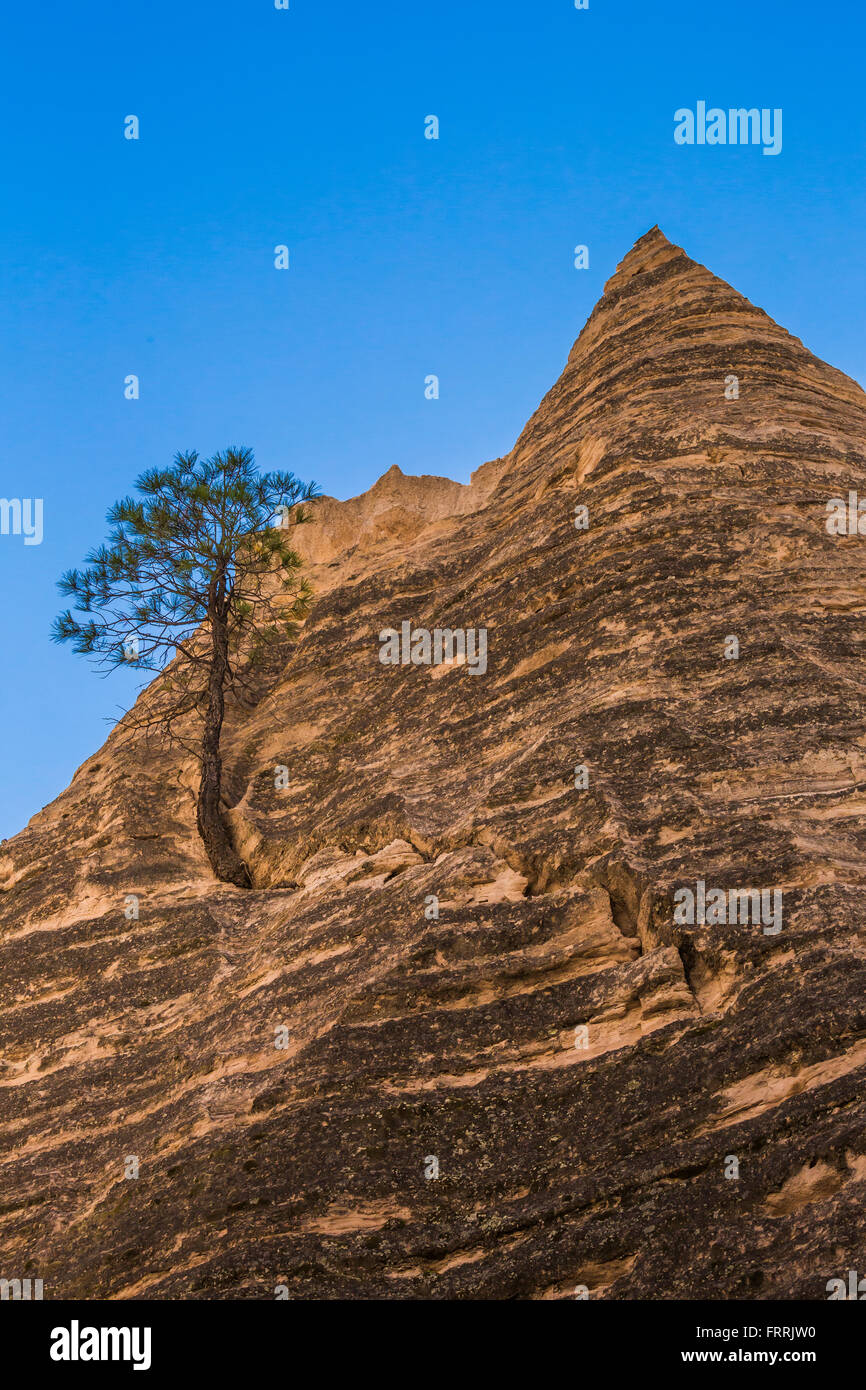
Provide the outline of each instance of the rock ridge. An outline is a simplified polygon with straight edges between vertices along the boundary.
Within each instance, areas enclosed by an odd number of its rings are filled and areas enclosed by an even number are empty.
[[[227,816],[256,884],[248,893],[215,883],[194,835],[193,770],[184,754],[113,734],[61,795],[2,847],[0,885],[0,1272],[43,1277],[46,1298],[351,1298],[538,1299],[827,1298],[826,1281],[866,1265],[862,1225],[866,1059],[866,724],[863,671],[866,570],[860,537],[828,534],[825,501],[866,490],[866,395],[653,227],[622,260],[549,391],[507,456],[484,465],[467,485],[389,470],[362,498],[325,502],[305,542],[319,599],[298,643],[253,710],[232,709],[226,731]],[[402,623],[488,630],[488,671],[381,663],[379,633]],[[676,894],[710,889],[782,892],[783,928],[772,935],[759,922],[679,920]]]

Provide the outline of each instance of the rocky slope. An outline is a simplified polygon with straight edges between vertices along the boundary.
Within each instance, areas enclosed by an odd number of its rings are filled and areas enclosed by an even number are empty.
[[[230,823],[255,878],[251,893],[215,884],[194,833],[193,767],[184,753],[111,738],[59,797],[1,850],[0,928],[0,1276],[43,1277],[46,1298],[461,1298],[786,1298],[825,1299],[827,1280],[866,1266],[861,1210],[866,1190],[866,718],[863,677],[866,539],[827,534],[825,502],[866,488],[866,395],[653,228],[624,258],[549,392],[508,457],[481,468],[470,486],[388,472],[364,498],[324,504],[306,542],[319,602],[279,680],[253,711],[234,711],[226,740]],[[413,626],[487,629],[487,667],[381,664],[379,632]],[[709,888],[781,891],[781,931],[754,922],[681,923],[674,894],[701,881]]]

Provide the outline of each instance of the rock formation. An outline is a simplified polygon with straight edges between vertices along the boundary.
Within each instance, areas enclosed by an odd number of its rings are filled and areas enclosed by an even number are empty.
[[[0,1275],[43,1278],[46,1298],[377,1298],[604,1298],[827,1298],[827,1280],[866,1266],[861,1204],[866,1196],[866,715],[863,678],[866,538],[827,532],[827,500],[866,490],[866,395],[653,228],[621,262],[551,389],[507,457],[480,468],[469,486],[390,471],[361,499],[324,502],[306,540],[317,605],[278,679],[252,710],[234,709],[225,740],[230,824],[256,884],[248,893],[214,882],[194,831],[194,768],[185,753],[113,734],[62,794],[2,848],[0,864]],[[488,667],[381,663],[380,631],[486,628]],[[782,922],[683,919],[681,889],[781,893]]]

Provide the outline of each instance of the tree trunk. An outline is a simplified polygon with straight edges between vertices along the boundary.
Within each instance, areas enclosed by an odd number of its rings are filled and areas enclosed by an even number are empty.
[[[219,572],[211,581],[208,604],[212,641],[211,662],[208,680],[208,698],[201,747],[201,772],[197,806],[197,827],[217,879],[246,888],[252,887],[248,871],[231,842],[220,811],[222,766],[220,751],[220,742],[224,711],[224,686],[228,668],[228,629],[223,574]]]

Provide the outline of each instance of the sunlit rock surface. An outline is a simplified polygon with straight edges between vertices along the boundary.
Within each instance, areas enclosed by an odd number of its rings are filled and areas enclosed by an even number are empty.
[[[291,1298],[574,1298],[827,1298],[826,1281],[865,1266],[866,1082],[866,537],[828,534],[826,501],[866,490],[866,395],[654,229],[625,256],[550,391],[509,455],[479,469],[469,486],[390,471],[361,499],[325,502],[304,540],[319,601],[283,672],[252,710],[233,709],[225,741],[227,816],[257,885],[250,893],[214,883],[195,833],[194,766],[184,752],[112,735],[61,796],[0,848],[0,1275],[43,1278],[46,1298],[272,1298],[281,1286]],[[487,670],[380,663],[380,630],[412,626],[487,629]],[[710,888],[780,890],[783,924],[677,922],[675,893]]]

